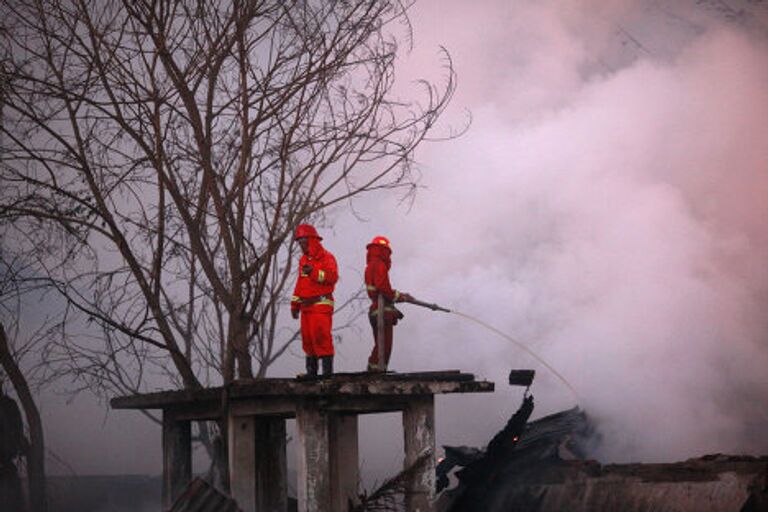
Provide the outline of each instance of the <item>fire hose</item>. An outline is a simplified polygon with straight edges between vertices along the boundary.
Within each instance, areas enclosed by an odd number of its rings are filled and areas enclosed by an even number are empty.
[[[384,298],[380,293],[378,297],[377,322],[377,332],[378,368],[385,369],[386,367],[384,352]],[[410,297],[401,301],[404,302],[427,308],[436,311],[442,311],[448,313],[452,312],[448,309],[433,303],[429,303]]]
[[[409,303],[436,311],[440,311],[448,313],[452,313],[482,326],[487,329],[508,340],[530,355],[548,369],[569,388],[578,403],[580,400],[578,394],[570,382],[540,356],[523,344],[496,328],[470,315],[456,311],[451,310],[433,303],[424,302],[411,297],[409,300],[403,300],[403,302]],[[510,384],[513,385],[513,375],[510,373]],[[525,381],[529,377],[526,374]],[[529,379],[532,381],[532,374]]]
[[[402,301],[404,302],[412,304],[430,309],[434,311],[442,311],[447,313],[451,313],[451,310],[433,303],[429,303],[422,301],[416,299],[411,297],[409,300]]]

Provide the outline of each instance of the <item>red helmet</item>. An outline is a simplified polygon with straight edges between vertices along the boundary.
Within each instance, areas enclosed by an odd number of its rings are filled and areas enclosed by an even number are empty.
[[[377,246],[383,246],[390,250],[391,252],[391,247],[390,242],[386,237],[382,236],[377,236],[372,239],[372,241],[367,245],[370,246],[372,245]]]
[[[308,224],[301,224],[297,226],[295,233],[294,238],[316,238],[322,241],[322,237],[320,237],[316,230],[312,225]]]

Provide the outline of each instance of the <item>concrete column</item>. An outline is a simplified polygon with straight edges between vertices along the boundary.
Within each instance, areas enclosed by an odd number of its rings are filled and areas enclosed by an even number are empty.
[[[288,505],[287,486],[286,441],[286,427],[284,418],[262,417],[256,419],[256,494],[257,512],[286,512]]]
[[[296,417],[298,444],[297,448],[298,470],[297,487],[298,512],[331,512],[331,500],[329,450],[329,420],[327,412],[321,411],[317,404],[310,399],[297,407]]]
[[[240,509],[246,512],[254,512],[256,508],[256,457],[255,434],[255,416],[229,416],[227,434],[230,494],[236,501]]]
[[[329,451],[331,487],[331,499],[332,511],[347,512],[349,500],[357,504],[359,476],[358,468],[359,464],[358,453],[358,415],[334,415],[330,417],[329,430]]]
[[[285,422],[282,418],[247,416],[230,416],[228,427],[228,446],[230,482],[230,492],[243,512],[284,512],[287,507],[287,480]]]
[[[184,490],[191,480],[192,470],[191,427],[190,421],[178,421],[167,411],[163,410],[162,435],[163,461],[162,502],[163,510],[171,507],[174,501]]]
[[[427,455],[426,461],[409,481],[406,496],[406,509],[410,512],[432,512],[435,493],[435,445],[434,398],[431,394],[427,396],[418,396],[411,398],[403,413],[404,444],[405,456],[404,467],[407,468],[414,464],[422,455]]]

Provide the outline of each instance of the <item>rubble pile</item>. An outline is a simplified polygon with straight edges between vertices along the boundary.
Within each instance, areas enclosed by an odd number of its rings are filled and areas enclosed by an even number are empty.
[[[438,495],[437,508],[438,512],[552,512],[566,510],[573,512],[643,512],[648,511],[695,512],[768,512],[768,457],[739,456],[716,454],[676,463],[656,464],[601,464],[586,457],[601,438],[583,410],[575,408],[526,423],[533,409],[533,399],[529,396],[503,429],[491,441],[486,450],[464,447],[445,447],[446,456],[437,467]]]

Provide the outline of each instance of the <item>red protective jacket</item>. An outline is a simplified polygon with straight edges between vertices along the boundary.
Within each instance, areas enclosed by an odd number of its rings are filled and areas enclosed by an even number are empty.
[[[367,252],[367,265],[365,271],[365,282],[368,295],[372,302],[370,309],[370,315],[375,315],[378,307],[378,295],[381,294],[385,300],[385,312],[396,312],[393,304],[399,297],[399,292],[393,289],[390,282],[388,273],[391,266],[390,249],[379,245],[369,244]]]
[[[325,312],[332,313],[334,305],[333,293],[335,285],[338,279],[337,264],[333,254],[323,248],[319,239],[309,238],[308,254],[301,256],[298,267],[298,276],[291,302],[291,309],[315,312]],[[305,265],[312,265],[312,271],[308,274],[304,274],[302,270]]]

